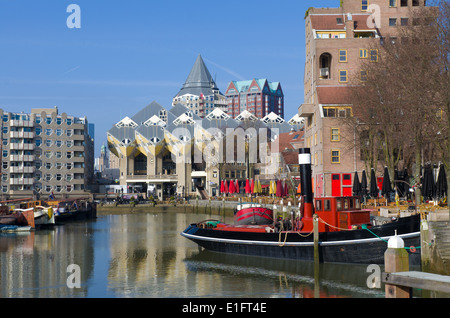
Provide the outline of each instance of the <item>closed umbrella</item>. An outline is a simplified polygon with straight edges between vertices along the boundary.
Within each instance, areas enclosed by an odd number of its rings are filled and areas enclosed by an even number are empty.
[[[435,186],[432,169],[430,165],[427,165],[424,169],[424,171],[422,183],[422,196],[426,199],[431,200],[435,195]]]
[[[359,180],[358,173],[355,171],[353,183],[353,188],[352,188],[354,197],[355,196],[360,196],[361,194],[361,185]]]
[[[228,192],[229,194],[228,188],[228,184],[226,180],[224,182],[224,189],[223,193],[227,194]]]
[[[223,193],[224,193],[224,182],[225,181],[221,180],[220,188],[220,192]]]
[[[287,181],[285,182],[284,191],[284,196],[287,197],[289,196],[289,186]]]
[[[258,193],[262,193],[262,188],[261,181],[259,180],[257,180],[258,190],[257,194]]]
[[[236,183],[236,188],[235,186],[236,190],[235,188],[236,191],[234,192],[239,193],[240,191],[239,186],[239,182],[236,178],[235,185]]]
[[[275,194],[276,196],[277,192],[277,184],[274,179],[273,184],[273,194]]]
[[[447,182],[446,174],[445,169],[443,164],[441,164],[440,167],[437,181],[436,186],[436,194],[438,198],[443,198],[447,196],[448,187]]]
[[[372,168],[371,171],[370,182],[370,186],[369,195],[373,198],[379,197],[378,196],[379,189],[378,189],[376,180],[374,168]]]
[[[250,189],[250,193],[255,193],[254,190],[254,179],[252,179],[251,182]]]
[[[273,189],[272,181],[270,181],[269,184],[269,192],[270,196],[272,194],[274,194]]]
[[[301,184],[300,182],[297,188],[297,192],[295,193],[300,194],[301,194]]]
[[[389,174],[388,169],[385,165],[384,172],[382,187],[381,194],[386,198],[388,198],[389,194],[392,190]]]
[[[281,197],[282,195],[282,189],[283,191],[281,180],[279,180],[277,181],[276,190],[276,195],[277,197]]]
[[[235,185],[233,181],[234,180],[230,180],[229,188],[229,192],[230,194],[234,194],[236,192]]]
[[[360,188],[361,188],[361,194],[362,196],[366,196],[368,192],[367,187],[368,183],[367,182],[367,178],[365,170],[363,170],[362,173]]]
[[[245,193],[248,194],[249,194],[251,190],[250,187],[249,179],[246,179],[245,189]]]

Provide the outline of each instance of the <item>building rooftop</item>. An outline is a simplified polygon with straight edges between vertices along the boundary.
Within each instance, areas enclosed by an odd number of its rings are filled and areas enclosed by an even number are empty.
[[[183,86],[176,96],[176,97],[188,94],[199,96],[202,94],[205,96],[213,95],[215,93],[219,93],[219,90],[211,75],[204,62],[200,54],[199,54]]]

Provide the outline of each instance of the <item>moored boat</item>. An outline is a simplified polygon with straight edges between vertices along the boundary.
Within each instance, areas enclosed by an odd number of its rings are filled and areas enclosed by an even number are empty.
[[[273,210],[264,207],[259,204],[251,203],[245,204],[238,204],[234,212],[234,219],[236,225],[268,225],[273,223]]]
[[[299,214],[291,213],[287,218],[279,219],[268,225],[253,225],[225,224],[219,221],[208,220],[190,225],[180,234],[206,249],[219,252],[252,255],[257,256],[306,260],[314,260],[314,223],[318,221],[318,228],[319,238],[318,242],[319,258],[320,262],[343,263],[379,264],[384,263],[384,254],[387,248],[387,242],[390,237],[397,235],[403,239],[410,255],[410,264],[418,264],[420,260],[420,254],[417,250],[420,243],[420,216],[416,215],[392,220],[388,223],[376,227],[371,223],[370,210],[361,209],[360,197],[335,197],[313,198],[312,191],[310,157],[309,149],[300,149],[299,161],[301,173],[302,203]]]

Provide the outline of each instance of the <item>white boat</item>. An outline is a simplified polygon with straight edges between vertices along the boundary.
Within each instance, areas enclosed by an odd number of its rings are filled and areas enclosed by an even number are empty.
[[[55,225],[55,214],[52,207],[35,206],[35,207],[30,208],[26,209],[16,209],[13,211],[24,212],[33,211],[34,213],[34,222],[35,226]]]

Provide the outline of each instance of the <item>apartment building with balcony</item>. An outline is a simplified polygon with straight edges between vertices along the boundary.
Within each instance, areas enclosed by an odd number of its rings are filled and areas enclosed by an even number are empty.
[[[254,80],[240,81],[234,81],[230,82],[225,93],[228,109],[227,113],[234,118],[235,118],[244,111],[248,111],[258,118],[263,118],[272,112],[284,119],[284,94],[280,82],[271,82],[266,79],[252,79]]]
[[[65,113],[59,114],[57,107],[53,108],[32,109],[30,113],[20,113],[10,112],[0,109],[1,159],[1,181],[0,194],[3,199],[25,198],[30,197],[45,199],[52,193],[58,198],[65,198],[84,195],[92,180],[93,174],[94,140],[88,133],[87,119],[68,115]]]
[[[377,63],[380,56],[378,50],[372,48],[375,42],[396,41],[397,26],[411,23],[408,18],[412,9],[422,10],[426,5],[426,0],[342,0],[340,8],[310,8],[305,14],[305,36],[306,54],[304,78],[304,102],[299,108],[299,116],[305,118],[305,146],[311,148],[315,196],[339,196],[352,194],[353,175],[355,171],[361,172],[365,167],[360,152],[355,132],[345,121],[346,117],[352,116],[352,106],[349,101],[349,85],[354,82],[349,79],[354,76],[363,82],[367,73],[361,66],[362,60]],[[375,20],[372,11],[376,16]]]

